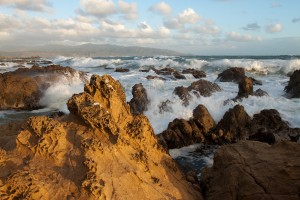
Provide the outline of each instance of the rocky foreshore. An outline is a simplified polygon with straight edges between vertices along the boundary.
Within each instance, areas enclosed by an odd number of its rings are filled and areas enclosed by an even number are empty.
[[[217,124],[205,106],[200,104],[194,109],[192,117],[187,120],[178,118],[169,123],[168,128],[159,135],[155,135],[148,119],[143,114],[148,108],[150,101],[146,90],[141,83],[132,87],[133,98],[128,103],[121,83],[108,75],[101,76],[93,75],[89,82],[85,84],[83,93],[73,95],[67,103],[70,114],[60,113],[56,115],[31,117],[27,120],[0,126],[0,197],[4,199],[188,199],[299,199],[300,189],[300,143],[300,128],[291,128],[276,109],[262,110],[251,118],[243,107],[238,104],[227,111]],[[39,103],[45,89],[62,76],[68,78],[78,73],[84,82],[87,74],[69,68],[55,65],[40,67],[35,65],[31,69],[21,68],[13,72],[0,74],[0,109],[34,109],[42,107]],[[213,167],[203,170],[199,181],[194,170],[184,174],[181,167],[169,156],[168,149],[179,148],[196,143],[207,145],[221,145],[215,154]],[[231,100],[238,102],[251,95],[262,96],[268,94],[263,91],[253,92],[253,84],[262,84],[258,81],[246,76],[242,68],[232,68],[220,74],[217,81],[228,81],[237,83],[239,90],[237,97]],[[188,86],[175,88],[174,93],[179,96],[186,107],[193,96],[200,98],[222,90],[218,84],[201,79]],[[162,76],[183,79],[185,74],[190,73],[196,78],[206,77],[203,72],[190,69],[181,73],[168,67],[158,70],[151,67],[162,81]],[[298,71],[294,71],[285,90],[288,98],[297,98],[299,82]],[[160,112],[168,112],[169,99],[160,104]],[[121,68],[117,72],[127,72]]]

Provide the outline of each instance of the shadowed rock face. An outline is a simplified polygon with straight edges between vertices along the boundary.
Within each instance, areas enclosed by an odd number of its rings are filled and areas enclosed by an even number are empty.
[[[147,106],[149,103],[149,102],[146,90],[141,83],[139,84],[135,84],[132,88],[132,93],[133,97],[129,103],[130,107],[131,113],[136,115],[137,114],[143,114],[143,112],[147,110]]]
[[[272,146],[264,143],[251,141],[242,141],[238,143],[221,147],[215,154],[213,167],[203,171],[200,180],[204,198],[208,200],[213,199],[222,199],[226,200],[239,199],[292,199],[299,199],[300,183],[300,175],[299,171],[300,161],[300,146],[299,144],[286,141],[282,141]]]
[[[27,110],[31,110],[41,108],[39,101],[43,95],[43,91],[45,90],[53,83],[60,80],[61,77],[69,78],[70,79],[78,72],[80,77],[85,82],[85,73],[77,71],[73,69],[68,67],[64,67],[56,65],[51,65],[46,67],[33,66],[32,68],[20,68],[13,72],[8,72],[0,75],[0,110],[13,109]]]
[[[287,92],[286,96],[289,98],[300,98],[300,70],[296,70],[291,76],[288,84],[285,88],[286,94]]]
[[[188,105],[191,98],[191,96],[189,92],[192,92],[198,97],[202,96],[207,97],[212,95],[212,93],[223,90],[219,87],[219,85],[218,84],[209,82],[209,81],[201,79],[192,83],[188,88],[181,86],[175,88],[173,93],[179,96],[179,97],[183,102],[183,104],[187,106]]]
[[[85,84],[84,93],[74,95],[69,100],[67,104],[71,114],[52,119],[44,116],[30,118],[22,129],[15,129],[16,133],[0,135],[0,144],[4,140],[16,140],[15,144],[11,143],[0,150],[0,175],[1,179],[0,186],[0,197],[6,199],[129,199],[202,199],[200,192],[194,189],[193,185],[185,180],[183,175],[173,160],[158,143],[148,120],[144,115],[131,115],[130,108],[126,102],[125,94],[120,83],[108,75],[102,76],[93,75],[89,84]]]
[[[205,106],[199,104],[193,111],[193,116],[190,120],[180,119],[176,119],[169,123],[167,130],[163,131],[158,137],[160,138],[167,149],[179,148],[200,142],[204,143],[209,132],[215,125],[215,123]]]
[[[222,82],[234,82],[239,83],[245,76],[245,72],[244,68],[237,67],[233,67],[226,70],[219,74],[217,80],[221,81]]]

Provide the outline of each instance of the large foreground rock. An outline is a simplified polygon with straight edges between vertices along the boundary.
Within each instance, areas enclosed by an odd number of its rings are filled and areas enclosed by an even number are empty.
[[[288,85],[285,88],[285,89],[287,97],[292,98],[300,98],[300,70],[298,70],[294,71],[294,72],[290,78]]]
[[[242,199],[246,200],[259,199],[285,199],[294,200],[299,199],[300,189],[300,144],[284,141],[278,143],[273,146],[260,142],[246,141],[242,141],[232,145],[227,145],[220,148],[215,154],[213,167],[203,171],[200,179],[203,192],[205,199],[210,200],[235,200]]]
[[[0,144],[7,144],[0,147],[0,193],[1,199],[52,199],[56,200],[67,199],[131,199],[202,199],[200,192],[193,188],[198,188],[187,181],[174,161],[158,143],[148,119],[142,115],[132,116],[121,84],[107,75],[100,77],[93,74],[89,84],[85,85],[84,93],[73,95],[67,104],[71,114],[54,119],[44,116],[30,118],[22,129],[15,129],[16,133],[0,135]]]
[[[73,69],[68,67],[64,67],[56,65],[52,65],[45,67],[34,66],[31,68],[20,68],[13,72],[9,72],[0,74],[0,110],[12,109],[25,110],[31,110],[41,108],[41,106],[39,102],[42,96],[44,91],[52,84],[57,82],[63,77],[68,79],[72,79],[77,73],[82,80],[82,81],[86,81],[85,77],[85,73],[77,71]]]

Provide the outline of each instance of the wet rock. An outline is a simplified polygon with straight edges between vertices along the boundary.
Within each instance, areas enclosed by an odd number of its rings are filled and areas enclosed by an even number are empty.
[[[179,86],[175,88],[173,93],[178,96],[179,96],[179,98],[183,101],[183,105],[187,106],[189,103],[190,98],[191,100],[191,95],[189,93],[189,89],[182,86]]]
[[[156,74],[161,75],[166,75],[164,76],[168,75],[172,75],[175,71],[176,73],[176,70],[172,68],[166,67],[167,68],[163,68],[159,70],[154,68],[152,69]]]
[[[193,91],[197,96],[202,96],[207,97],[212,95],[212,93],[217,92],[222,90],[219,86],[218,84],[209,82],[209,81],[200,79],[202,80],[200,80],[197,81],[192,83],[188,88],[189,91]]]
[[[245,77],[244,78],[243,77],[239,83],[239,89],[238,96],[235,98],[246,98],[250,95],[253,95],[253,80],[251,78]]]
[[[0,110],[12,109],[25,110],[30,110],[37,109],[42,107],[39,102],[43,95],[43,91],[47,89],[51,84],[57,82],[63,77],[71,80],[74,76],[78,75],[82,81],[86,81],[86,75],[84,72],[80,72],[68,67],[64,67],[56,65],[52,65],[45,67],[34,66],[31,68],[20,68],[15,71],[6,73],[0,74]]]
[[[236,105],[236,106],[228,110],[212,132],[211,137],[212,141],[218,144],[229,143],[235,142],[246,137],[248,132],[247,131],[248,124],[250,123],[251,119],[244,109],[244,107],[240,105]]]
[[[178,72],[179,71],[175,71],[173,74],[174,78],[179,79],[186,79],[186,77]]]
[[[283,141],[271,146],[265,143],[250,141],[242,141],[238,143],[224,146],[218,149],[214,157],[214,162],[213,167],[203,170],[200,180],[204,198],[208,200],[213,199],[221,199],[225,200],[240,199],[299,199],[299,195],[300,175],[299,171],[300,161],[300,145],[293,142]]]
[[[223,71],[223,72],[219,74],[217,80],[221,82],[232,82],[239,83],[245,76],[245,72],[244,68],[237,67],[233,67],[228,69],[227,69]]]
[[[166,79],[162,77],[149,75],[146,77],[146,79],[151,80],[158,79],[156,80],[161,80],[165,81]]]
[[[129,69],[121,68],[117,68],[116,67],[115,72],[126,73],[124,72],[129,72]]]
[[[288,123],[281,118],[280,114],[277,110],[273,109],[268,109],[270,110],[263,110],[259,113],[254,115],[249,126],[249,132],[252,136],[252,134],[256,134],[263,130],[268,133],[273,133],[277,139],[285,139],[290,140],[290,135],[296,137],[299,135],[298,129],[296,128],[290,128]]]
[[[267,92],[259,88],[260,89],[258,89],[255,91],[254,91],[253,95],[256,96],[260,97],[265,96],[269,96]]]
[[[191,92],[198,97],[202,96],[206,97],[211,96],[213,92],[221,91],[221,89],[218,84],[209,82],[210,81],[202,80],[202,79],[192,83],[188,88],[181,86],[176,87],[173,93],[179,96],[185,106],[187,106],[188,105],[191,98],[191,96],[189,92]]]
[[[169,100],[167,100],[165,101],[160,103],[158,107],[159,107],[159,111],[160,113],[167,112],[171,112],[172,111],[172,107],[169,105],[173,103]]]
[[[289,98],[300,98],[300,70],[295,70],[297,71],[294,71],[292,75],[291,74],[289,82],[288,84],[285,88],[286,96]]]
[[[214,127],[215,123],[208,111],[203,105],[198,105],[193,111],[193,118],[188,120],[182,119],[176,119],[169,123],[167,130],[162,132],[159,137],[163,140],[167,149],[180,148],[189,145],[201,142],[205,142],[205,137],[208,136],[209,131]]]
[[[194,188],[187,180],[174,161],[163,148],[159,145],[153,130],[147,118],[143,115],[132,116],[121,84],[107,75],[101,76],[93,75],[89,84],[85,85],[84,92],[72,96],[67,104],[71,114],[54,119],[44,116],[30,118],[25,125],[11,138],[16,144],[8,147],[9,153],[4,149],[0,149],[1,174],[0,194],[2,199],[51,199],[55,200],[66,199],[143,199],[147,198],[156,199],[203,199],[199,191]],[[0,144],[9,133],[3,132],[0,125]]]
[[[191,74],[195,77],[193,78],[202,78],[206,77],[206,75],[204,71],[194,69],[190,68],[188,69],[186,69],[181,72],[184,74]]]
[[[258,133],[257,133],[253,135],[249,136],[249,140],[258,141],[270,144],[271,145],[275,143],[275,137],[273,133],[265,131],[267,130],[263,128],[259,130]]]
[[[140,82],[139,84],[135,84],[132,88],[132,93],[133,97],[130,101],[129,103],[130,107],[131,113],[135,115],[139,114],[143,114],[143,112],[147,110],[147,105],[148,107],[149,102],[146,90]]]

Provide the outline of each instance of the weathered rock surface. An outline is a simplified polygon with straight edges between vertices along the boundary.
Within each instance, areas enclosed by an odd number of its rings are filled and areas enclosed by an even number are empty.
[[[244,68],[238,67],[234,67],[227,69],[223,71],[223,72],[219,74],[217,80],[221,81],[222,82],[234,82],[239,83],[245,76],[245,72]]]
[[[173,93],[179,96],[179,97],[183,102],[184,105],[188,105],[191,98],[190,92],[192,92],[198,97],[202,96],[207,97],[212,95],[212,93],[223,90],[219,87],[219,85],[218,84],[209,82],[209,81],[200,79],[202,80],[199,80],[194,82],[188,87],[179,86],[175,88]]]
[[[163,131],[158,137],[161,139],[163,144],[165,145],[166,149],[180,148],[184,146],[187,146],[192,144],[201,142],[205,142],[206,137],[211,129],[216,125],[213,119],[205,106],[199,104],[193,111],[193,116],[190,120],[180,119],[176,119],[169,123],[167,130]]]
[[[146,79],[151,80],[156,79],[165,81],[166,79],[162,77],[158,76],[156,76],[148,75],[146,78]]]
[[[174,78],[177,79],[186,79],[186,77],[177,71],[176,70],[173,74]]]
[[[181,72],[184,74],[191,74],[195,77],[193,78],[202,78],[206,77],[206,75],[204,71],[194,69],[190,68],[188,69],[186,69]]]
[[[124,72],[128,72],[131,70],[124,68],[117,68],[116,67],[115,72],[126,73]]]
[[[246,98],[250,96],[267,96],[268,94],[268,93],[260,89],[257,89],[257,90],[253,92],[253,87],[254,79],[250,77],[250,78],[245,76],[244,79],[243,77],[239,83],[239,88],[238,95],[232,100],[237,100],[242,98]]]
[[[132,88],[132,93],[133,97],[130,101],[129,103],[130,107],[131,113],[135,115],[138,114],[143,114],[143,112],[147,110],[147,105],[148,107],[149,102],[146,90],[141,83],[139,84],[135,84]]]
[[[93,75],[89,84],[85,85],[84,92],[73,96],[67,103],[70,113],[54,119],[44,116],[30,118],[22,129],[13,129],[17,131],[9,136],[17,142],[7,146],[1,146],[0,155],[0,195],[2,199],[111,199],[202,199],[200,192],[194,189],[193,185],[187,181],[173,160],[158,143],[148,120],[144,115],[133,116],[130,112],[130,108],[126,101],[125,94],[120,83],[114,80],[108,75],[100,76]],[[0,137],[0,145],[8,137],[1,132]]]
[[[300,70],[295,70],[297,71],[294,71],[290,78],[288,85],[285,87],[286,95],[289,98],[300,98]]]
[[[223,146],[215,154],[213,167],[202,171],[201,179],[201,187],[203,192],[204,198],[208,200],[216,199],[230,200],[245,199],[287,199],[294,200],[299,199],[300,183],[300,146],[299,144],[286,141],[282,141],[272,146],[265,143],[250,141],[240,141],[239,143]]]
[[[85,73],[77,71],[73,69],[68,67],[64,67],[56,65],[51,65],[46,67],[33,66],[32,68],[20,68],[13,72],[9,72],[0,74],[0,110],[13,109],[31,110],[36,109],[41,107],[39,101],[43,95],[43,91],[47,89],[51,84],[59,81],[61,77],[69,78],[70,79],[75,76],[76,72],[83,81],[86,81],[85,77]]]

